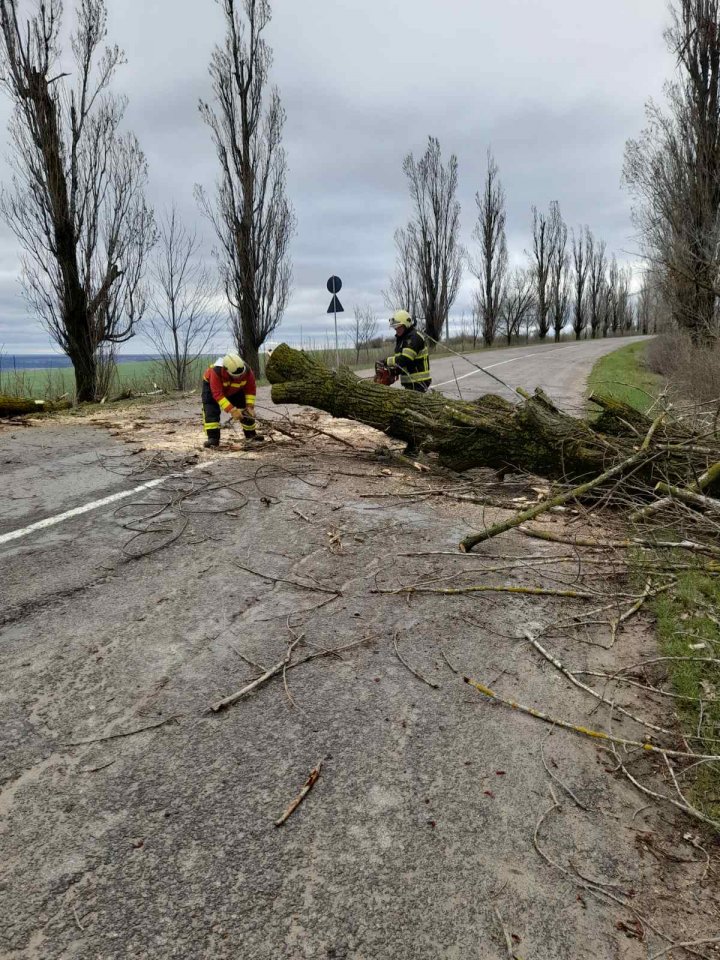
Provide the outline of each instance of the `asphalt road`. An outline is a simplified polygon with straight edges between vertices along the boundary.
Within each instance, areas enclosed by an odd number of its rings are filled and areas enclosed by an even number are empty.
[[[607,761],[589,742],[556,732],[539,752],[548,728],[479,699],[453,671],[467,672],[512,697],[583,720],[588,714],[587,698],[544,667],[522,640],[524,631],[571,614],[566,601],[522,597],[403,598],[373,590],[457,576],[457,560],[490,582],[572,582],[577,563],[491,574],[477,564],[554,556],[552,546],[513,535],[462,561],[456,542],[491,517],[482,506],[420,496],[438,481],[375,459],[373,435],[356,429],[357,454],[322,438],[303,447],[270,443],[261,453],[200,454],[197,410],[191,401],[93,421],[0,429],[3,493],[0,512],[0,959],[161,960],[412,960],[508,958],[507,937],[525,960],[641,960],[648,944],[622,932],[634,915],[579,889],[540,854],[601,882],[632,890],[633,903],[680,939],[697,937],[717,907],[697,879],[706,862],[680,840],[684,824],[666,821],[606,769]],[[579,405],[585,376],[597,356],[619,344],[605,342],[492,353],[490,367],[511,386],[542,387],[564,405]],[[654,651],[653,632],[641,624],[609,653],[558,638],[556,653],[577,669],[607,669]],[[222,714],[207,708],[286,656],[289,642],[300,636],[295,658],[363,640],[367,643],[292,670]],[[434,364],[435,385],[468,398],[488,390],[487,376],[445,359]],[[636,834],[669,835],[683,855],[669,863],[638,860]],[[321,758],[325,766],[311,793],[283,827],[273,826]],[[551,798],[548,764],[582,804]],[[128,492],[120,499],[57,520],[58,516]],[[625,721],[623,734],[643,733]]]

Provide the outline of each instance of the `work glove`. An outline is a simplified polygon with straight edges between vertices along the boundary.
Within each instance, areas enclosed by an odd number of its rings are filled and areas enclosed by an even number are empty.
[[[231,417],[235,420],[241,420],[245,412],[235,407],[231,412]]]
[[[254,406],[248,405],[244,412],[246,417],[253,420],[255,419],[255,413]]]

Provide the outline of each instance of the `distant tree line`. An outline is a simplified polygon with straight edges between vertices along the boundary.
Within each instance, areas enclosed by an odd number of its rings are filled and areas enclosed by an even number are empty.
[[[552,202],[547,212],[531,207],[531,241],[526,264],[510,269],[506,233],[506,196],[492,151],[488,151],[486,176],[481,190],[476,193],[476,219],[472,234],[474,247],[466,252],[460,242],[460,206],[457,199],[458,163],[454,154],[446,167],[442,165],[439,140],[430,136],[427,149],[418,162],[409,154],[402,165],[409,183],[412,216],[407,226],[395,231],[396,265],[383,298],[390,309],[402,306],[423,320],[427,334],[437,343],[447,328],[450,309],[456,300],[465,264],[477,281],[473,296],[471,325],[473,340],[490,347],[501,335],[509,343],[533,335],[543,342],[551,332],[558,342],[564,329],[571,327],[577,339],[621,335],[639,324],[631,293],[632,269],[619,266],[616,257],[607,258],[606,245],[585,226],[569,233],[557,202]]]

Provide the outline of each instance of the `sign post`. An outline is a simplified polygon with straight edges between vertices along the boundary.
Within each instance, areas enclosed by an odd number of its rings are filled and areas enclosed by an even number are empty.
[[[337,295],[342,287],[342,282],[340,278],[333,275],[327,280],[327,289],[332,295],[332,299],[327,311],[334,314],[335,343],[336,349],[336,366],[338,369],[340,365],[339,354],[339,343],[338,338],[337,315],[338,312],[345,312]]]

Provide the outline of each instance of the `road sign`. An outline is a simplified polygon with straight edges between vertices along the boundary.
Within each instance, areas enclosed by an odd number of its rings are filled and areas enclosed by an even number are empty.
[[[337,321],[337,313],[344,312],[342,305],[337,296],[337,294],[342,287],[342,280],[333,274],[327,281],[327,289],[333,295],[327,313],[334,313],[336,356],[336,366],[339,368],[340,363]]]

